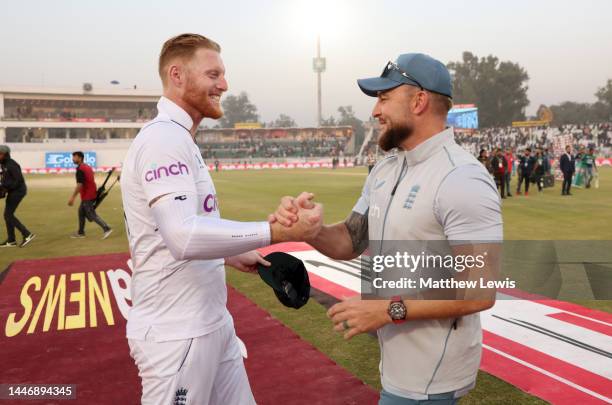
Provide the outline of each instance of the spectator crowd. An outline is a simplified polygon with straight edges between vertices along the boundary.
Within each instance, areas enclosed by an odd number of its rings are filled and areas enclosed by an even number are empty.
[[[603,156],[610,156],[612,152],[612,123],[603,123],[576,125],[566,125],[558,127],[518,128],[513,127],[489,128],[470,133],[456,133],[455,138],[458,143],[476,156],[483,147],[490,150],[497,146],[503,149],[510,148],[521,150],[529,147],[533,149],[538,148],[543,149],[552,148],[555,137],[562,135],[571,135],[576,150],[581,148],[596,147]]]
[[[349,139],[348,137],[337,137],[332,135],[309,138],[295,139],[291,137],[267,139],[265,137],[253,135],[247,138],[243,138],[239,140],[220,142],[206,142],[200,143],[200,148],[204,159],[221,159],[225,158],[238,159],[271,158],[302,158],[325,157],[343,157],[346,145]]]

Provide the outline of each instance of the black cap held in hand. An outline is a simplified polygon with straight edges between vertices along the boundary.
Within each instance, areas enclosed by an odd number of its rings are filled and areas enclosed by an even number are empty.
[[[303,262],[293,256],[283,252],[274,252],[267,255],[264,259],[271,263],[271,266],[258,265],[258,273],[264,282],[273,288],[275,294],[281,303],[286,306],[298,309],[305,305],[309,299],[310,291],[310,284],[308,274]]]

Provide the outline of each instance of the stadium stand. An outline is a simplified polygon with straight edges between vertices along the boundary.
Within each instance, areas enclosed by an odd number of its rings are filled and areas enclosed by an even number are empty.
[[[266,128],[244,129],[210,129],[200,130],[197,137],[204,159],[217,159],[290,158],[340,157],[354,152],[353,132],[351,126],[341,126],[339,127],[304,128]]]
[[[119,166],[132,138],[136,135],[144,123],[156,115],[156,105],[159,95],[155,92],[132,89],[106,89],[98,91],[84,85],[83,89],[0,88],[0,143],[8,143],[19,157],[25,169],[45,168],[45,153],[81,150],[96,152],[98,166]],[[352,128],[348,126],[310,128],[200,128],[196,136],[204,158],[229,163],[248,160],[254,162],[315,161],[336,158],[365,161],[367,157],[381,154],[377,147],[378,129],[375,121],[365,123],[372,136],[365,137],[365,145],[357,143]],[[576,151],[581,147],[596,147],[598,157],[610,157],[612,153],[612,122],[543,127],[517,127],[487,128],[468,132],[456,131],[456,141],[476,156],[481,148],[491,150],[495,147],[512,148],[517,152],[527,147],[552,149],[553,141],[559,135],[570,136]]]

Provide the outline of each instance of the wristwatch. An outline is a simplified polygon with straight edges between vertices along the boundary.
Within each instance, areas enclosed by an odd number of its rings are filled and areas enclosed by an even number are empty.
[[[392,297],[387,311],[392,320],[396,324],[400,324],[406,321],[407,309],[402,299],[398,296]]]

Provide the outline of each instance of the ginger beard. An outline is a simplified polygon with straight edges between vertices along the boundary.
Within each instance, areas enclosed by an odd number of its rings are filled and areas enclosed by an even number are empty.
[[[201,83],[194,77],[192,72],[188,70],[183,98],[189,105],[200,113],[204,118],[219,119],[224,115],[220,104],[220,99],[222,92],[218,90],[213,86],[206,86]]]

